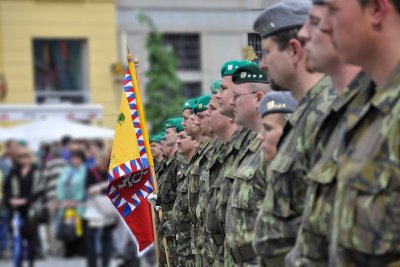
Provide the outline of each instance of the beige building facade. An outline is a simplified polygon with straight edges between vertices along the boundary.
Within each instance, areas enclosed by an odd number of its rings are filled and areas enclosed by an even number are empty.
[[[47,105],[52,106],[48,110],[69,108],[71,112],[68,116],[73,119],[75,110],[73,105],[76,104],[90,110],[92,104],[97,122],[108,127],[114,127],[116,115],[119,103],[119,90],[113,80],[114,78],[110,70],[112,64],[117,61],[116,22],[116,5],[115,0],[0,0],[0,74],[3,86],[6,85],[7,91],[6,95],[0,100],[3,107],[0,111],[0,125],[7,125],[14,116],[1,111],[7,111],[7,105],[16,105],[25,104],[29,105],[29,112],[36,112],[31,108],[37,105]],[[103,108],[99,116],[99,104]],[[89,110],[87,121],[91,119]],[[46,110],[41,107],[40,111]]]

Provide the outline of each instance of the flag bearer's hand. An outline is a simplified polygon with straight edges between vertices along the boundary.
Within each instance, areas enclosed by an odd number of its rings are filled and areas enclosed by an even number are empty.
[[[156,205],[157,198],[157,194],[152,193],[151,192],[147,198],[149,203],[154,206]]]

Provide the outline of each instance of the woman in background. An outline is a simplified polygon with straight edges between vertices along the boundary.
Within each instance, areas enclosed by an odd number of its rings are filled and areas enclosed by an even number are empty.
[[[30,267],[34,267],[35,254],[37,239],[37,223],[35,211],[33,204],[43,191],[43,189],[40,183],[40,173],[39,169],[35,163],[34,153],[26,147],[21,147],[17,156],[17,161],[7,178],[4,187],[4,200],[10,212],[10,224],[13,231],[14,251],[13,249],[15,267],[19,267],[22,266],[24,246],[23,245],[25,240],[28,247],[28,259]]]
[[[86,164],[85,165],[86,159],[84,152],[80,150],[71,151],[71,159],[70,164],[65,167],[61,172],[57,184],[57,189],[56,196],[59,203],[59,209],[58,216],[59,222],[57,232],[59,233],[63,230],[61,226],[65,221],[72,221],[75,231],[68,237],[63,236],[62,238],[65,246],[65,257],[71,257],[77,255],[84,255],[84,249],[83,230],[84,228],[82,219],[83,211],[83,204],[85,197],[85,187],[87,171]]]

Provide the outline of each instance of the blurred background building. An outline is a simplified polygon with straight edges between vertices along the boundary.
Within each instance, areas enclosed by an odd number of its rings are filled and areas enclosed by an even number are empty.
[[[110,70],[111,64],[117,60],[116,31],[116,4],[114,0],[0,0],[0,82],[3,93],[2,104],[13,105],[0,107],[0,119],[3,125],[21,120],[38,119],[55,115],[72,119],[77,119],[85,121],[98,120],[108,127],[113,127],[117,105],[117,95]],[[71,107],[68,103],[78,105]],[[24,104],[16,106],[12,104]]]
[[[117,0],[117,19],[119,55],[121,59],[126,58],[126,46],[128,45],[140,60],[144,71],[148,69],[147,52],[145,45],[145,38],[148,33],[147,27],[139,23],[137,18],[139,14],[143,13],[150,17],[160,32],[164,33],[164,43],[172,46],[178,61],[178,75],[183,84],[182,92],[186,98],[198,96],[208,91],[209,86],[212,82],[220,77],[220,67],[226,61],[232,59],[241,59],[241,49],[247,45],[253,46],[256,52],[260,57],[260,36],[253,32],[253,24],[255,19],[266,6],[277,1],[265,0],[172,0],[168,1],[162,0]]]
[[[140,68],[143,74],[148,68],[147,54],[145,39],[150,30],[138,21],[138,14],[143,13],[150,17],[160,32],[164,33],[164,43],[172,46],[178,61],[178,75],[183,83],[182,93],[186,97],[193,97],[208,91],[209,84],[219,77],[219,70],[222,63],[227,60],[241,57],[241,49],[248,44],[253,46],[259,56],[260,37],[252,31],[253,22],[263,8],[274,1],[262,0],[86,0],[0,0],[0,126],[6,126],[22,120],[35,120],[50,116],[55,116],[89,122],[95,121],[113,129],[119,103],[120,89],[119,78],[121,74],[118,62],[125,62],[127,45],[140,62]],[[142,74],[144,85],[146,80]]]

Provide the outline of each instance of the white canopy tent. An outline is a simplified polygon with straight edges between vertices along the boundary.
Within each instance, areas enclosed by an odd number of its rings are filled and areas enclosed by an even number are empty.
[[[0,141],[4,141],[11,138],[21,139],[26,141],[33,148],[38,148],[39,144],[43,142],[51,142],[59,140],[66,135],[76,139],[101,139],[108,140],[113,139],[114,134],[114,130],[96,126],[87,125],[62,119],[49,118],[41,121],[37,121],[7,129],[6,128],[4,136],[0,130]]]

